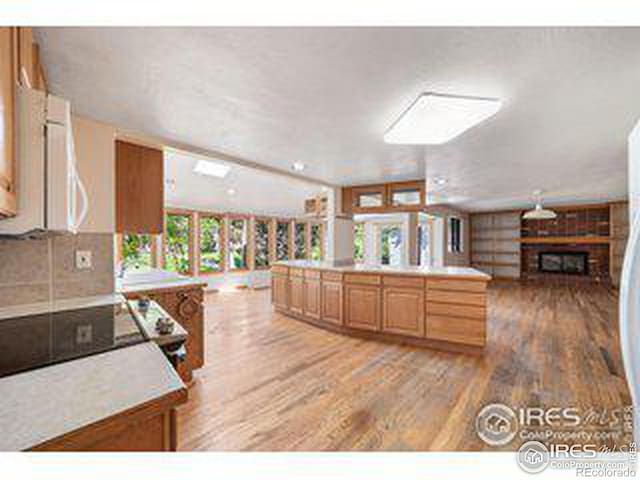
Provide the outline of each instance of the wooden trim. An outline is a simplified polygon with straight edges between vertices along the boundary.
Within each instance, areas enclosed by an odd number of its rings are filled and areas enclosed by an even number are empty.
[[[583,236],[553,237],[549,237],[523,237],[518,240],[523,244],[549,244],[553,243],[568,244],[610,244],[610,238],[605,236]]]

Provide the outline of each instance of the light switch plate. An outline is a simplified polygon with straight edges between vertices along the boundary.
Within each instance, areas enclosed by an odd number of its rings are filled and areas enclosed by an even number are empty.
[[[75,257],[76,264],[76,268],[81,270],[86,269],[92,269],[92,252],[88,250],[77,250],[76,253],[76,259]]]

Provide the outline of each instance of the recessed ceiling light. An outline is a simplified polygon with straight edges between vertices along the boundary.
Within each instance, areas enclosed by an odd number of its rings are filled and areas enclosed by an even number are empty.
[[[439,94],[428,92],[420,95],[401,115],[392,125],[384,135],[385,143],[404,144],[442,144],[454,138],[470,128],[495,114],[501,107],[501,100],[494,98],[487,98]]]
[[[306,167],[303,163],[299,162],[294,162],[296,163],[293,163],[292,167],[294,171],[299,171],[297,172],[303,171]]]
[[[228,195],[235,195],[236,191],[235,189],[231,188],[227,190]]]
[[[229,172],[231,168],[230,166],[206,160],[198,160],[195,167],[193,171],[198,174],[220,178],[224,178]]]
[[[443,185],[447,184],[447,179],[443,178],[436,178],[434,181],[435,184],[438,185]]]

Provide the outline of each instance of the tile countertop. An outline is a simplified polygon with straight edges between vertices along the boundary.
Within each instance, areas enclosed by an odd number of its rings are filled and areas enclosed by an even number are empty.
[[[177,374],[156,345],[150,341],[141,344],[79,359],[10,376],[0,379],[0,451],[17,451],[24,450],[160,397],[185,387]]]
[[[109,294],[96,296],[71,298],[62,300],[56,300],[52,302],[44,302],[4,307],[0,308],[0,320],[10,318],[41,314],[51,312],[56,312],[64,310],[72,310],[121,303],[126,299],[120,294]]]
[[[408,265],[400,266],[390,266],[359,264],[349,265],[335,265],[329,262],[304,260],[295,260],[291,261],[280,261],[273,264],[278,265],[301,268],[310,268],[324,270],[330,270],[343,272],[366,273],[393,274],[419,275],[423,276],[446,277],[474,280],[483,280],[487,281],[491,280],[491,276],[473,268],[465,267],[424,267]]]

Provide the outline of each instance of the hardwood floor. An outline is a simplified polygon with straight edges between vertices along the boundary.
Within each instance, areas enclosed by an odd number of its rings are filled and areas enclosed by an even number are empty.
[[[197,381],[190,391],[190,401],[179,410],[179,450],[422,450],[491,450],[476,436],[474,424],[477,412],[485,405],[497,401],[513,407],[540,406],[620,407],[632,403],[624,379],[617,335],[617,293],[607,287],[590,284],[526,284],[508,282],[491,284],[488,291],[488,345],[483,358],[355,339],[328,332],[272,312],[269,290],[207,294],[206,301],[206,365],[195,374]],[[515,443],[502,448],[508,450],[518,447]]]

